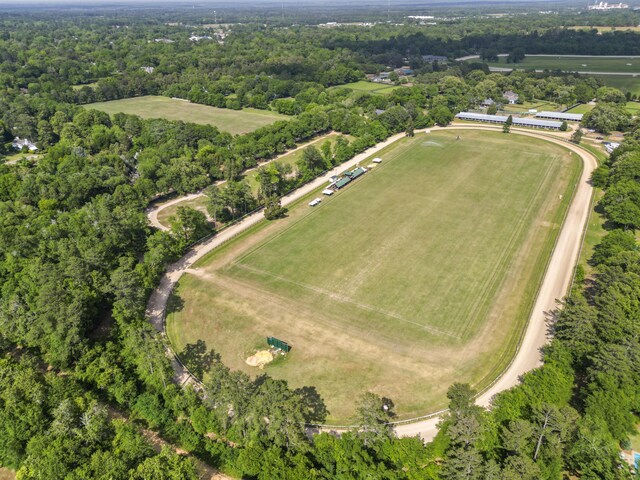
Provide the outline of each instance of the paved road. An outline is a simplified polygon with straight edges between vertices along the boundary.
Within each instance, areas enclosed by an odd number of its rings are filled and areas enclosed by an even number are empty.
[[[598,165],[593,155],[561,138],[522,129],[513,128],[511,133],[540,138],[564,146],[581,157],[584,168],[558,239],[520,346],[512,362],[502,375],[476,399],[479,405],[488,406],[495,394],[512,387],[519,382],[521,375],[541,365],[540,349],[548,340],[546,333],[546,314],[556,308],[556,300],[566,296],[581,247],[583,234],[588,218],[591,205],[592,188],[588,182],[592,172]],[[158,331],[164,333],[164,313],[170,293],[182,275],[198,260],[212,250],[263,219],[263,214],[259,212],[250,216],[190,250],[183,258],[170,266],[148,302],[147,316]],[[398,436],[419,436],[428,442],[435,436],[439,419],[437,415],[430,418],[396,426],[395,431]],[[330,172],[297,190],[282,200],[282,205],[287,205],[304,196],[326,183],[334,172]],[[355,157],[339,167],[340,171],[353,166],[405,136],[398,134]],[[178,361],[174,360],[176,379],[180,384],[196,382]],[[464,124],[446,128],[502,131],[501,127]],[[342,431],[338,428],[327,428],[323,430]]]

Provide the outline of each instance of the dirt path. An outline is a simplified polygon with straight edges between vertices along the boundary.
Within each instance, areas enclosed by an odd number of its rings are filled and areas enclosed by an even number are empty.
[[[560,135],[533,132],[529,130],[513,128],[512,133],[538,138],[566,147],[581,157],[584,167],[542,283],[524,335],[514,358],[503,374],[476,399],[479,405],[488,406],[495,394],[514,386],[519,382],[521,375],[541,365],[540,349],[547,343],[546,316],[557,307],[556,300],[566,296],[581,247],[583,234],[591,206],[592,187],[588,182],[592,172],[597,166],[597,161],[592,154],[568,142]],[[179,279],[195,262],[214,249],[263,219],[261,211],[224,230],[220,234],[193,248],[180,260],[169,266],[158,287],[150,297],[146,315],[158,331],[165,334],[164,316],[168,298]],[[360,154],[319,178],[295,191],[282,199],[283,206],[290,204],[326,183],[333,174],[356,165],[404,136],[402,132]],[[398,424],[394,429],[398,436],[418,436],[427,441],[432,440],[437,432],[440,411],[431,416],[411,423]],[[181,384],[197,382],[172,354],[177,381]],[[502,127],[464,124],[455,124],[445,130],[480,129],[490,131],[502,131]],[[333,430],[329,427],[323,430],[341,431],[340,427]],[[424,132],[434,131],[441,129],[437,127]]]
[[[521,129],[511,129],[514,133],[541,138],[568,148],[581,157],[584,167],[561,231],[557,239],[556,244],[521,342],[514,358],[504,373],[487,389],[477,398],[476,403],[484,407],[489,406],[494,395],[518,384],[523,374],[541,365],[541,357],[540,350],[548,341],[546,321],[549,312],[553,311],[557,306],[556,300],[564,297],[568,291],[581,248],[584,231],[589,215],[593,190],[589,182],[592,172],[597,166],[597,161],[592,154],[563,140]],[[426,441],[432,440],[436,436],[439,414],[427,419],[395,426],[395,432],[399,437],[418,435]],[[455,128],[480,128],[466,125]]]
[[[163,210],[173,205],[187,201],[194,200],[204,195],[204,190],[199,191],[199,192],[179,197],[164,203],[154,205],[146,210],[146,214],[152,226],[160,230],[167,231],[170,229],[158,220],[158,214]],[[293,149],[287,151],[271,159],[261,163],[254,167],[243,172],[243,175],[247,175],[258,168],[280,159],[283,157],[322,141],[333,135],[339,134],[338,132],[332,131],[316,139],[301,145]],[[227,180],[223,180],[213,183],[217,186],[224,184]]]
[[[195,262],[214,249],[264,219],[264,214],[260,211],[225,229],[215,236],[195,246],[182,258],[169,266],[159,285],[150,297],[147,307],[147,317],[158,331],[165,334],[165,312],[168,300],[174,287],[181,277]],[[318,188],[328,183],[330,177],[346,169],[353,167],[384,148],[405,136],[404,132],[396,135],[356,156],[355,157],[282,198],[282,206],[288,205]],[[174,369],[176,373],[176,380],[179,384],[192,383],[198,383],[181,364],[174,355],[172,355]]]

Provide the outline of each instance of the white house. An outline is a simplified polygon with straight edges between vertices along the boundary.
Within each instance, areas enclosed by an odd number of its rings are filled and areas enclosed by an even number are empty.
[[[24,138],[25,139],[20,139],[20,137],[15,137],[15,138],[12,143],[12,147],[17,150],[21,150],[25,147],[27,147],[29,151],[37,151],[38,149],[35,144],[28,139]]]
[[[505,92],[504,91],[503,97],[507,100],[509,104],[516,104],[519,98],[518,94],[510,90]]]

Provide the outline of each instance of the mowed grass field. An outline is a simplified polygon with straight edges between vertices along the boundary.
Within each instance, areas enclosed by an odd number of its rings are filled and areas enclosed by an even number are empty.
[[[365,81],[359,81],[351,83],[341,85],[331,88],[347,88],[351,89],[355,91],[387,95],[391,93],[395,90],[404,87]]]
[[[291,118],[274,112],[247,108],[238,111],[191,103],[187,101],[158,96],[144,96],[89,104],[84,107],[101,110],[111,115],[117,113],[133,114],[145,118],[158,118],[202,124],[212,124],[220,130],[236,134],[247,133],[280,120],[286,120]]]
[[[595,106],[596,105],[584,104],[580,104],[570,109],[567,113],[582,114],[584,114],[592,110]]]
[[[524,60],[517,64],[506,64],[506,57],[500,57],[498,62],[490,62],[489,66],[524,69],[529,69],[573,71],[606,72],[635,73],[640,73],[640,58],[586,57],[561,57],[550,55],[548,56],[526,56]]]
[[[445,390],[454,382],[469,382],[479,387],[489,384],[508,363],[518,343],[581,168],[578,158],[559,146],[525,136],[484,131],[449,130],[400,140],[378,154],[385,162],[312,210],[303,198],[284,221],[265,223],[203,259],[177,286],[167,320],[168,335],[178,353],[200,339],[220,353],[226,365],[254,374],[262,373],[244,364],[247,356],[266,346],[265,336],[279,337],[294,346],[290,354],[266,367],[267,374],[288,380],[292,387],[315,386],[330,410],[329,423],[349,423],[358,396],[368,390],[394,399],[401,419],[425,414],[446,406]]]

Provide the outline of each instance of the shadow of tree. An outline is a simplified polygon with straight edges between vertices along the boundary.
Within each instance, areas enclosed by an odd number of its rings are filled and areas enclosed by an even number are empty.
[[[183,350],[179,355],[181,360],[188,369],[198,378],[202,380],[205,372],[209,371],[213,363],[217,359],[217,354],[212,350],[207,351],[206,341],[200,340],[193,344],[187,344]]]
[[[167,301],[166,311],[166,315],[177,312],[181,311],[184,307],[185,303],[183,299],[178,295],[176,293],[172,293]]]
[[[304,418],[307,423],[323,423],[326,419],[329,413],[322,398],[315,387],[311,386],[305,386],[294,391],[294,393],[300,396],[305,406]]]

